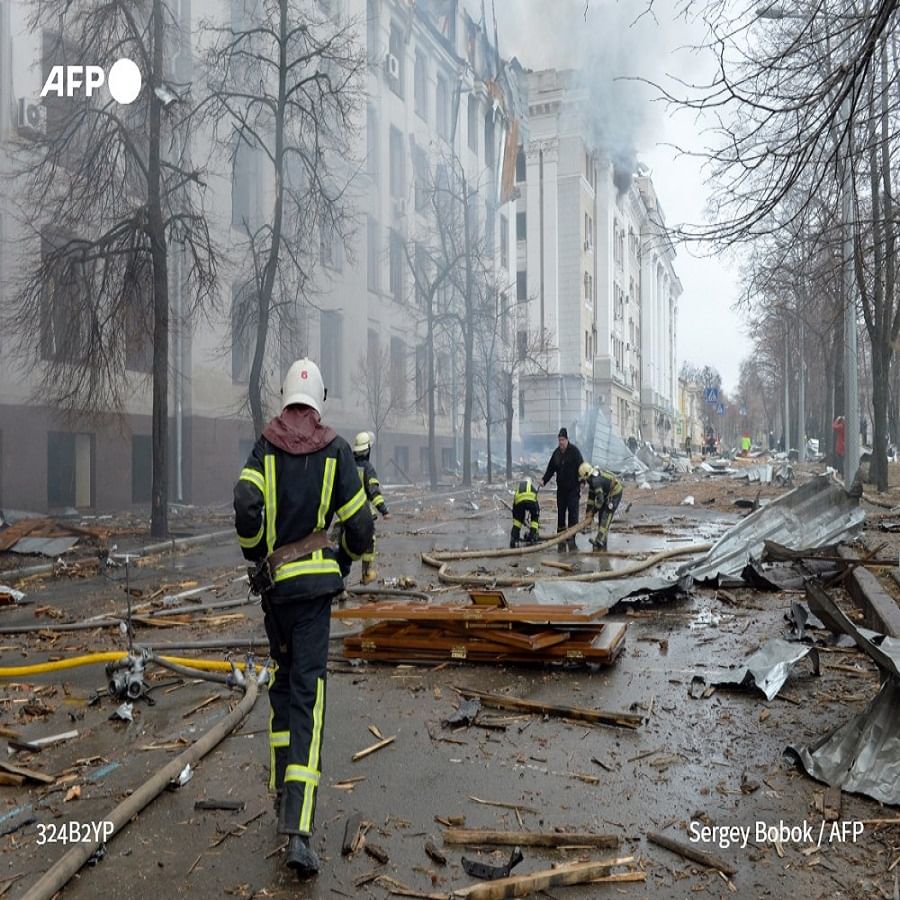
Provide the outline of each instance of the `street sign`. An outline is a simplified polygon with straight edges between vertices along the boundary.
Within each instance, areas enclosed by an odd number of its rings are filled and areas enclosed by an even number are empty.
[[[717,404],[719,400],[719,391],[717,387],[706,387],[704,393],[706,402],[712,404]]]
[[[725,405],[722,403],[718,403],[716,409],[717,414],[721,416],[725,414]]]

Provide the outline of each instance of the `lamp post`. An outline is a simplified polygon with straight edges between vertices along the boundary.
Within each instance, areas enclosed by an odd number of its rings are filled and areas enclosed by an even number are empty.
[[[836,135],[844,134],[840,151],[842,162],[841,197],[843,327],[844,335],[844,409],[846,438],[843,471],[844,483],[849,487],[859,467],[860,457],[859,435],[860,427],[858,380],[857,317],[854,291],[854,276],[852,194],[852,128],[850,94],[841,103],[839,120],[836,126]],[[756,14],[759,19],[806,19],[801,15],[788,11],[775,4],[757,8]]]

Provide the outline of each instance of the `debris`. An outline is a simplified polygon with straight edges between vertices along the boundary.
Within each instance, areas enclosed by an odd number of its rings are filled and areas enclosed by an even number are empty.
[[[462,724],[468,726],[475,722],[481,707],[481,701],[477,696],[468,700],[461,701],[457,710],[441,722],[442,726],[447,727]]]
[[[437,864],[445,867],[447,863],[447,857],[430,839],[426,840],[424,848],[427,855]]]
[[[447,893],[427,893],[419,891],[404,884],[386,875],[376,875],[375,877],[367,880],[373,881],[386,889],[391,895],[417,898],[421,900],[447,900]],[[450,498],[451,503],[454,498]],[[358,882],[356,886],[360,886]]]
[[[359,760],[375,752],[392,743],[396,738],[396,736],[390,736],[354,754],[351,758],[354,762]]]
[[[363,838],[363,820],[360,812],[355,812],[348,817],[345,825],[341,853],[345,856],[350,855],[358,850]]]
[[[218,800],[209,799],[205,800],[199,800],[194,803],[194,810],[208,810],[243,811],[245,807],[245,802],[236,800]]]
[[[17,740],[13,738],[9,738],[9,746],[15,749],[22,749],[31,752],[41,752],[44,747],[64,742],[78,737],[79,732],[76,730],[66,732],[26,741]]]
[[[688,495],[682,500],[681,505],[687,505],[691,506],[695,505],[695,499],[692,495]]]
[[[808,656],[811,660],[814,674],[818,676],[820,672],[819,654],[815,648],[773,638],[751,656],[734,676],[710,676],[708,680],[715,686],[758,687],[770,701],[776,696],[786,681],[793,665]],[[707,680],[706,676],[695,675],[693,680],[702,683]]]
[[[220,700],[222,695],[213,695],[195,706],[183,714],[182,718],[189,718],[195,713],[206,707],[214,702]]]
[[[608,874],[611,868],[633,862],[634,856],[591,862],[580,862],[564,864],[555,868],[544,870],[521,876],[514,876],[486,884],[479,884],[456,890],[452,896],[469,900],[501,900],[508,897],[525,896],[552,887],[587,883]]]
[[[190,764],[188,762],[176,777],[170,781],[169,786],[170,789],[175,789],[184,786],[193,776],[193,771]]]
[[[505,802],[484,800],[474,796],[470,796],[469,800],[478,804],[485,805],[514,810],[515,811],[522,811],[537,814],[538,810],[534,808],[520,804],[509,803]]]
[[[54,784],[56,781],[56,777],[28,768],[12,765],[12,764],[0,761],[0,771],[16,776],[20,776],[27,780],[34,781],[43,784]]]
[[[661,834],[651,832],[646,835],[648,841],[671,851],[683,857],[708,867],[719,871],[726,875],[733,876],[737,870],[733,865],[712,854],[697,849],[690,845]]]
[[[619,843],[619,836],[611,834],[600,834],[589,832],[549,832],[497,831],[486,829],[447,828],[442,836],[446,844],[512,846],[551,847],[567,847],[571,846],[605,848],[616,847]]]
[[[384,849],[379,846],[368,841],[363,842],[363,849],[365,853],[383,865],[389,863],[389,855]]]
[[[513,868],[525,859],[519,846],[512,848],[508,861],[501,865],[491,865],[475,860],[471,860],[464,856],[461,859],[463,870],[472,877],[491,881],[509,877]]]
[[[642,716],[630,713],[598,710],[580,707],[550,704],[502,695],[492,694],[467,688],[455,688],[462,696],[478,697],[484,706],[535,713],[597,723],[618,725],[629,728],[636,728],[644,721]]]
[[[69,801],[80,799],[81,795],[81,785],[74,785],[67,791],[64,798],[64,802],[71,802]]]
[[[252,822],[264,815],[265,810],[261,809],[241,823],[236,825],[233,829],[229,830],[224,833],[210,844],[210,848],[216,847],[222,844],[229,836],[240,836]]]
[[[0,606],[20,604],[26,595],[22,592],[5,585],[0,585]]]
[[[125,702],[120,705],[109,717],[110,720],[119,720],[129,722],[133,722],[133,704],[130,702]]]

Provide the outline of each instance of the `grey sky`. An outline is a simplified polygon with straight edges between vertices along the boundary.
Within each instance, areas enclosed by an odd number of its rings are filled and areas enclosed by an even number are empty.
[[[707,194],[700,160],[679,155],[668,143],[694,152],[703,149],[702,129],[687,114],[668,114],[662,103],[652,101],[649,90],[632,82],[612,81],[617,77],[640,77],[660,82],[670,73],[688,79],[697,75],[701,60],[685,46],[698,41],[703,36],[672,14],[673,0],[655,0],[654,17],[645,15],[635,22],[644,0],[591,0],[585,16],[585,0],[494,0],[503,55],[515,55],[529,68],[583,68],[594,87],[594,106],[604,118],[603,128],[636,145],[639,158],[653,169],[653,179],[669,225],[702,221]],[[730,309],[738,294],[736,282],[737,264],[721,257],[702,256],[702,248],[678,246],[675,267],[685,289],[679,305],[678,360],[715,366],[722,375],[727,390],[737,386],[740,361],[751,353],[750,340],[743,334],[741,318]]]

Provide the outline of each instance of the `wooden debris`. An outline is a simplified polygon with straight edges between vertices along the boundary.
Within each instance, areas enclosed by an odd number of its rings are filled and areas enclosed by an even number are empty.
[[[78,800],[81,796],[81,785],[73,785],[67,792],[64,798],[64,802],[69,802],[73,800]]]
[[[570,572],[574,572],[576,568],[573,564],[565,563],[547,559],[542,559],[539,563],[543,566]]]
[[[248,818],[243,822],[235,826],[231,829],[225,832],[210,844],[211,848],[217,847],[225,841],[228,837],[241,835],[252,822],[259,818],[264,814],[265,810],[261,810]]]
[[[823,799],[823,814],[826,822],[840,821],[842,813],[842,793],[840,787],[830,787],[824,792]]]
[[[437,864],[445,867],[447,863],[447,857],[430,839],[426,840],[424,848],[427,855]]]
[[[685,858],[693,861],[712,869],[718,870],[726,875],[733,876],[737,870],[733,865],[712,854],[697,849],[690,845],[658,833],[649,833],[645,836],[650,842],[669,850]]]
[[[536,815],[538,811],[534,808],[520,804],[510,803],[505,802],[484,800],[474,796],[470,796],[469,800],[478,804],[528,812]]]
[[[194,803],[194,810],[214,810],[237,811],[243,811],[245,805],[245,801],[233,800],[218,800],[209,799],[205,800],[199,800]]]
[[[364,758],[369,755],[385,747],[394,742],[397,736],[391,736],[381,740],[374,744],[354,754],[351,758],[354,762]]]
[[[23,767],[16,766],[6,762],[0,761],[0,770],[9,774],[17,776],[21,776],[27,780],[34,781],[43,784],[53,784],[57,781],[55,777],[41,772]]]
[[[0,772],[0,786],[14,786],[19,787],[23,785],[25,781],[25,776],[21,775],[16,775],[5,772]]]
[[[618,846],[620,838],[616,835],[587,832],[538,832],[516,831],[496,831],[484,829],[447,828],[442,836],[445,844],[470,845],[552,847],[572,846],[608,848]]]
[[[580,862],[562,865],[555,868],[536,872],[527,875],[513,876],[487,883],[477,884],[454,891],[454,897],[470,900],[504,900],[504,898],[524,896],[556,886],[583,884],[610,874],[609,870],[615,866],[628,864],[633,861],[633,857],[622,858],[591,862]]]
[[[350,855],[358,850],[363,837],[363,820],[360,813],[354,812],[347,820],[345,824],[341,853],[345,856]]]
[[[492,694],[467,688],[455,688],[462,696],[478,697],[484,706],[529,712],[597,723],[618,725],[623,727],[636,728],[641,724],[643,717],[639,715],[625,712],[611,712],[580,707],[552,704],[501,695]]]
[[[370,879],[386,889],[391,895],[417,898],[421,900],[448,900],[448,895],[445,893],[428,893],[419,891],[385,875],[378,875]]]
[[[183,718],[188,718],[197,712],[211,704],[221,699],[222,695],[213,695],[200,703],[183,714]]]
[[[364,841],[363,848],[366,854],[377,860],[382,865],[389,863],[389,856],[385,850],[379,846],[371,843],[368,841]]]

